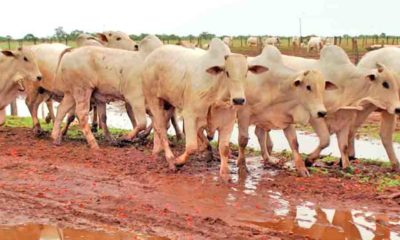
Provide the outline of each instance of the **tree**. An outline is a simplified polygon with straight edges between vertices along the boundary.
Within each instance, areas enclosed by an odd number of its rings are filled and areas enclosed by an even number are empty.
[[[60,26],[55,29],[55,34],[54,36],[60,41],[66,39],[68,35],[64,30],[62,26]]]
[[[76,29],[77,30],[73,30],[69,35],[69,39],[76,39],[80,34],[84,33],[84,31]]]
[[[385,38],[386,36],[386,34],[385,33],[381,33],[380,36],[381,38]]]
[[[28,41],[36,41],[38,38],[34,35],[31,33],[27,34],[23,37],[23,40]]]
[[[202,32],[199,36],[199,38],[206,39],[211,39],[215,37],[217,35],[206,32]]]

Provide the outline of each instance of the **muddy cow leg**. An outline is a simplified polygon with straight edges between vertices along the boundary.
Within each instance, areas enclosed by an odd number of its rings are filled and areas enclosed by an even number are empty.
[[[39,94],[37,89],[37,91],[32,91],[28,93],[26,98],[25,101],[26,104],[30,112],[32,118],[33,124],[33,131],[35,135],[39,135],[42,131],[38,117],[38,111],[40,103],[43,102],[44,98],[44,94]]]
[[[297,140],[296,131],[293,125],[289,125],[284,131],[285,136],[287,139],[293,154],[296,169],[299,175],[303,177],[308,176],[309,176],[309,173],[305,166],[305,164],[299,152],[299,145]]]
[[[272,154],[273,146],[273,142],[270,136],[270,132],[268,130],[266,133],[266,141],[268,154],[270,155]]]
[[[55,118],[54,110],[53,106],[53,102],[51,98],[50,97],[46,100],[46,104],[48,109],[48,114],[45,119],[46,123],[48,124],[52,121],[54,124]]]
[[[381,115],[382,116],[380,130],[380,134],[381,140],[384,146],[393,169],[398,170],[400,169],[399,162],[394,151],[393,146],[392,136],[395,130],[396,122],[396,115],[390,114],[386,112],[382,112]]]
[[[103,131],[106,142],[113,143],[113,138],[112,138],[106,123],[107,119],[106,112],[106,104],[101,102],[99,102],[98,104],[97,102],[99,121],[100,119],[100,126]]]
[[[205,135],[204,130],[205,130],[204,128],[200,128],[198,131],[197,135],[198,139],[198,150],[199,152],[203,152],[203,151],[207,150],[207,154],[206,159],[207,161],[211,161],[213,160],[213,156],[211,144],[210,143]]]
[[[92,106],[92,120],[91,131],[93,132],[97,132],[98,130],[98,129],[99,123],[98,125],[99,120],[97,119],[101,118],[99,113],[98,112],[98,107],[96,103],[95,102]]]
[[[67,133],[70,126],[75,119],[76,115],[75,117],[75,110],[74,112],[73,110],[69,112],[67,116],[67,120],[66,124],[62,130],[62,136],[66,136]]]
[[[93,89],[76,89],[73,94],[74,96],[76,106],[75,111],[77,116],[79,120],[81,129],[91,149],[99,149],[99,147],[95,138],[92,133],[88,122],[90,107],[90,100],[92,93]]]
[[[330,133],[327,125],[324,119],[316,119],[312,118],[311,120],[310,118],[310,123],[317,135],[319,139],[319,144],[317,148],[308,156],[306,160],[306,164],[310,166],[315,162],[315,160],[319,158],[322,150],[327,147],[329,146],[330,140]]]
[[[61,144],[62,137],[60,133],[62,121],[66,114],[72,110],[73,110],[74,106],[75,106],[75,102],[72,95],[69,93],[65,93],[64,97],[59,106],[58,109],[52,132],[52,136],[53,142],[56,146]]]
[[[127,94],[125,97],[126,100],[131,107],[134,114],[134,118],[136,123],[136,125],[133,129],[125,138],[131,140],[136,137],[139,132],[146,129],[147,122],[146,117],[146,110],[144,101],[144,97],[135,92],[130,93],[132,94]],[[139,93],[142,94],[142,92]]]
[[[198,130],[197,125],[196,116],[195,113],[183,114],[185,121],[185,136],[186,140],[185,145],[185,152],[178,157],[176,158],[175,163],[176,166],[180,166],[184,165],[187,161],[190,155],[197,151],[198,149],[198,143],[197,134]]]
[[[238,135],[239,149],[239,155],[237,160],[237,164],[240,177],[241,176],[243,176],[248,173],[248,169],[246,165],[245,152],[246,147],[248,143],[249,138],[248,133],[249,124],[249,120],[246,115],[242,117],[239,117],[238,127],[239,131]]]
[[[255,130],[255,134],[257,137],[260,147],[262,157],[264,161],[264,164],[266,164],[271,161],[269,154],[266,143],[267,139],[266,135],[266,131],[263,129],[257,126],[256,126]]]
[[[0,112],[0,126],[3,126],[5,124],[6,120],[6,118],[5,109],[1,109]]]
[[[184,137],[184,136],[181,129],[180,128],[178,123],[178,119],[176,114],[175,111],[174,111],[171,117],[171,122],[174,128],[176,135],[176,136],[178,140],[182,140]]]
[[[220,173],[221,178],[225,181],[229,181],[230,177],[230,172],[228,164],[230,148],[229,150],[229,142],[234,125],[234,121],[232,121],[232,122],[219,128],[218,140],[218,144],[219,152],[221,160]]]
[[[349,124],[347,124],[336,133],[338,142],[339,148],[341,155],[342,168],[345,169],[349,167],[350,167],[350,165],[348,153],[348,143],[350,128]]]

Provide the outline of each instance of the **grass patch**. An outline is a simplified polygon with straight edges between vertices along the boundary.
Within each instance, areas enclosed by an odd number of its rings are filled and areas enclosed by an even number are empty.
[[[383,191],[388,188],[399,187],[400,187],[400,176],[396,174],[397,175],[390,174],[390,175],[382,177],[378,182],[378,189],[379,191]]]

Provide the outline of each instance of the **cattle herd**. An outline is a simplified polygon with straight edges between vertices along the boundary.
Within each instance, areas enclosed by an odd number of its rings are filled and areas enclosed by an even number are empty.
[[[396,114],[400,114],[400,101],[399,97],[400,49],[387,47],[366,54],[356,66],[349,59],[343,49],[334,45],[326,45],[321,50],[319,60],[283,55],[274,45],[280,42],[278,38],[265,39],[266,44],[259,56],[250,57],[230,51],[229,43],[231,39],[212,39],[206,50],[192,46],[164,45],[156,36],[150,35],[137,43],[121,32],[109,31],[96,36],[82,35],[77,38],[78,48],[73,49],[61,44],[41,44],[12,51],[2,50],[0,56],[0,125],[5,123],[5,107],[16,98],[20,91],[25,91],[27,105],[32,116],[34,133],[39,134],[42,130],[37,116],[39,104],[46,102],[49,108],[49,119],[55,123],[51,135],[55,145],[60,145],[70,123],[77,117],[82,131],[91,149],[100,148],[92,132],[98,122],[109,142],[114,141],[107,128],[106,103],[123,100],[133,128],[124,138],[129,139],[146,136],[154,129],[154,142],[153,155],[163,151],[170,168],[174,169],[186,163],[191,154],[212,149],[209,142],[218,130],[218,148],[221,160],[220,175],[223,180],[229,180],[228,158],[230,137],[236,122],[239,130],[239,154],[237,162],[240,172],[246,173],[245,148],[249,138],[249,126],[254,125],[264,162],[274,162],[270,156],[273,144],[269,134],[271,129],[283,129],[293,154],[295,168],[300,176],[310,175],[305,164],[311,164],[319,157],[322,150],[330,144],[330,134],[336,134],[340,151],[342,167],[347,168],[355,157],[354,140],[358,128],[373,111],[379,110],[381,114],[380,136],[393,168],[399,169],[399,163],[393,149],[392,136],[396,120]],[[304,160],[300,154],[295,127],[296,123],[310,124],[319,138],[319,146]],[[177,136],[185,139],[185,152],[176,157],[171,150],[167,135],[170,120],[174,126]],[[52,100],[60,102],[55,116],[53,112]],[[89,110],[94,109],[93,124],[89,125]],[[184,134],[177,123],[179,115],[183,119]],[[321,40],[311,38],[309,42],[316,42],[319,50]],[[61,130],[61,123],[67,115],[67,125]]]

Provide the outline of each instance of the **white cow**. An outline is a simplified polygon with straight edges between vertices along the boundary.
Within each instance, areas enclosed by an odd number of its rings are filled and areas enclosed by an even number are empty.
[[[307,52],[309,52],[314,49],[315,50],[319,53],[323,46],[323,42],[321,38],[322,37],[311,37],[309,41],[308,40],[307,48]]]
[[[264,38],[263,40],[263,44],[264,46],[269,45],[278,46],[280,45],[280,41],[279,37],[267,37],[269,38]]]
[[[138,44],[129,37],[126,33],[118,31],[106,31],[102,33],[97,33],[97,35],[100,40],[105,47],[112,48],[123,49],[127,50],[136,51],[138,50]]]
[[[21,48],[15,51],[5,50],[0,51],[0,119],[0,125],[3,125],[5,121],[5,107],[13,101],[17,97],[18,93],[25,90],[25,85],[27,81],[42,81],[42,75],[38,67],[37,62],[35,56],[32,51],[26,48]]]
[[[386,110],[393,115],[400,106],[398,87],[393,73],[388,69],[380,65],[374,67],[373,69],[363,70],[358,69],[350,60],[342,48],[332,45],[324,47],[319,60],[311,60],[305,59],[301,65],[301,58],[288,56],[283,58],[284,64],[294,69],[301,70],[312,68],[321,71],[325,79],[335,84],[338,88],[338,90],[326,92],[324,96],[324,103],[328,111],[328,115],[326,120],[317,120],[315,119],[310,122],[320,139],[320,144],[316,150],[309,156],[309,160],[313,161],[318,158],[322,149],[329,145],[329,133],[337,133],[338,141],[344,168],[349,167],[349,146],[348,139],[355,125],[355,121],[358,115],[372,106],[377,106],[382,109]],[[385,81],[394,88],[386,89],[383,85]]]
[[[232,46],[232,44],[233,38],[228,36],[225,36],[223,39],[223,41],[226,45],[231,46]]]
[[[271,160],[265,145],[266,139],[265,131],[269,131],[272,129],[284,129],[285,135],[293,152],[295,164],[299,175],[304,176],[309,174],[299,153],[297,139],[295,130],[292,124],[297,123],[306,123],[312,118],[324,117],[326,114],[326,110],[323,104],[323,94],[324,88],[330,89],[334,88],[332,83],[325,83],[321,74],[317,71],[305,71],[299,72],[291,69],[285,66],[282,61],[281,54],[277,48],[272,46],[266,46],[260,55],[252,59],[249,58],[249,66],[257,66],[258,70],[261,74],[248,74],[246,86],[246,94],[247,104],[238,110],[239,140],[239,155],[237,163],[241,171],[246,169],[245,158],[244,154],[248,139],[248,129],[250,125],[256,125],[256,135],[260,143],[263,158],[266,163]],[[269,70],[265,71],[268,66]]]
[[[357,65],[359,69],[371,69],[375,68],[377,62],[384,65],[395,73],[397,81],[397,86],[400,86],[400,64],[398,60],[400,59],[400,49],[396,47],[388,47],[373,51],[372,51],[364,55],[360,61]],[[393,148],[393,144],[392,137],[396,124],[396,115],[388,113],[387,111],[381,111],[382,122],[381,120],[380,134],[381,140],[384,146],[393,169],[399,169],[400,165]],[[363,113],[366,114],[361,114],[357,117],[355,129],[352,133],[356,132],[356,130],[365,120],[371,111],[375,111],[377,108],[373,106]],[[350,156],[355,157],[354,146],[354,133],[350,138],[350,147],[349,151]],[[389,84],[391,83],[387,82],[382,82],[382,87],[389,89],[396,87]],[[400,109],[396,109],[395,112],[396,114],[400,114]]]
[[[129,104],[135,114],[135,119],[136,125],[132,131],[126,137],[132,139],[142,130],[146,129],[146,110],[142,87],[142,73],[145,58],[155,49],[162,46],[162,42],[155,36],[149,35],[140,42],[139,51],[130,51],[124,50],[90,46],[67,51],[61,55],[55,82],[56,86],[62,88],[64,93],[64,97],[58,109],[52,135],[55,144],[61,144],[61,139],[60,126],[62,120],[67,112],[71,111],[75,106],[75,111],[79,119],[82,130],[91,148],[98,149],[98,145],[92,133],[88,124],[88,113],[92,96],[98,105],[103,105],[110,101],[121,100]],[[105,113],[98,112],[100,115],[105,116]],[[98,109],[105,109],[103,106]],[[100,121],[101,124],[106,121]]]
[[[258,45],[258,37],[249,37],[247,40],[247,46],[252,47],[257,47]]]
[[[228,100],[231,105],[241,105],[245,103],[245,99],[243,86],[247,69],[246,58],[242,55],[231,53],[229,47],[219,39],[215,38],[211,40],[209,50],[201,52],[176,46],[165,46],[154,51],[146,60],[146,64],[143,76],[143,89],[147,104],[153,116],[155,133],[153,154],[157,154],[161,151],[165,150],[165,155],[171,169],[184,164],[190,155],[197,150],[203,150],[204,137],[203,129],[207,127],[207,119],[210,107],[220,101]],[[172,110],[176,108],[180,112],[184,120],[186,143],[185,152],[176,159],[169,146],[166,133],[166,117],[165,110]],[[219,147],[221,158],[221,164],[220,175],[225,179],[229,178],[227,162],[227,155],[229,151],[229,139],[233,124],[229,128],[225,129],[220,139]]]
[[[85,33],[78,35],[78,37],[76,39],[76,43],[78,47],[85,46],[103,46],[103,45],[100,41],[100,40],[88,34],[83,34]]]

